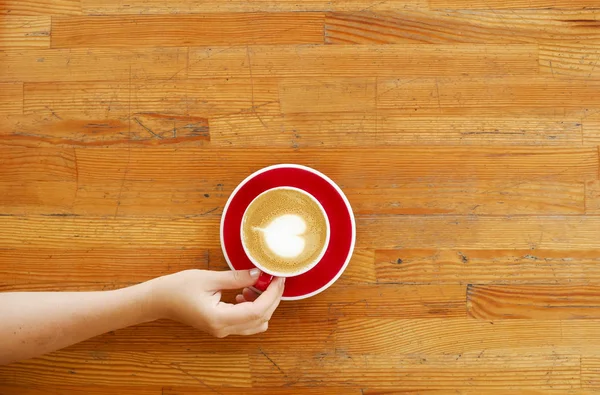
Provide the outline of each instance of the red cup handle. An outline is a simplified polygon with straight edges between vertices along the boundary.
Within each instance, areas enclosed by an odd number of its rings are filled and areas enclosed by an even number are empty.
[[[261,272],[257,281],[251,288],[256,292],[260,294],[262,294],[268,287],[274,278],[275,277],[271,275],[263,272]]]

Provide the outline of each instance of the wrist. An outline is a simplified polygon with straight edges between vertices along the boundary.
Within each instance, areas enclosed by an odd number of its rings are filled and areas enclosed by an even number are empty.
[[[140,322],[147,322],[154,321],[158,319],[164,318],[164,308],[162,307],[160,295],[158,296],[153,283],[156,280],[152,280],[124,289],[130,292],[130,295],[134,303]]]

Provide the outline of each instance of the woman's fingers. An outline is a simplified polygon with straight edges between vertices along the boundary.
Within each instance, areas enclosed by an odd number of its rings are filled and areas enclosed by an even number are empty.
[[[244,288],[241,294],[236,295],[235,299],[236,303],[253,302],[259,295],[258,293],[249,288]]]
[[[242,292],[242,294],[245,300],[251,302],[255,301],[258,298],[259,294],[253,290],[249,288],[244,288]]]
[[[279,304],[284,288],[284,279],[280,278],[276,278],[269,286],[266,291],[259,296],[252,302],[248,301],[233,305],[225,303],[219,303],[217,311],[218,315],[217,319],[226,326],[231,326],[247,324],[258,322],[267,322],[270,318],[272,314]],[[236,296],[236,301],[239,299]]]

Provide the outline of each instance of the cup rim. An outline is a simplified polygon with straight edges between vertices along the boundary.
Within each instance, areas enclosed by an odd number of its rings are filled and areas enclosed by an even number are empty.
[[[240,226],[240,237],[243,249],[246,255],[253,265],[254,265],[263,272],[276,277],[292,277],[299,276],[313,269],[321,261],[328,249],[330,240],[331,232],[330,222],[327,213],[321,203],[310,193],[300,188],[289,186],[278,186],[265,190],[255,197],[246,208],[242,216],[242,224],[249,208],[258,198],[267,193],[277,190],[293,190],[301,193],[309,197],[312,201],[316,203],[325,219],[326,225],[326,240],[320,253],[309,266],[308,265],[299,271],[291,273],[284,273],[271,270],[266,268],[255,259],[250,253],[244,241],[243,232],[243,226]]]

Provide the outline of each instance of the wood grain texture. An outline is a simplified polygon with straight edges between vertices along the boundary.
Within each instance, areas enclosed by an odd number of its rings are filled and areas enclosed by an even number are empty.
[[[334,352],[337,320],[333,319],[313,317],[299,320],[286,314],[291,312],[298,307],[296,303],[289,303],[277,312],[279,319],[270,324],[269,332],[251,338],[236,336],[231,336],[219,342],[215,342],[214,338],[191,327],[165,320],[158,321],[108,333],[70,347],[68,350],[80,354],[91,354],[95,352],[136,353],[147,353],[151,344],[151,350],[160,358],[169,359],[169,354],[174,351],[183,353],[190,352],[208,355],[222,353],[232,355],[245,355],[262,350],[267,353],[276,352],[282,349],[295,353],[308,353],[313,354]],[[294,341],[295,331],[315,332],[315,336],[302,342]],[[226,297],[229,302],[233,298]]]
[[[576,250],[596,248],[600,217],[586,216],[552,216],[548,217],[538,216],[511,217],[431,216],[396,217],[392,216],[358,218],[360,226],[356,232],[361,248],[376,248],[376,246],[385,246],[389,248],[453,248],[544,249],[550,248]]]
[[[582,183],[574,183],[569,180],[595,180],[598,169],[596,151],[587,149],[497,148],[472,150],[460,148],[417,149],[413,148],[344,149],[276,150],[252,152],[235,149],[218,150],[140,147],[170,138],[169,131],[163,139],[151,135],[142,125],[153,125],[141,117],[136,117],[129,132],[97,135],[82,142],[71,142],[80,145],[122,144],[139,147],[130,149],[42,148],[35,151],[25,148],[1,147],[0,161],[6,170],[0,175],[0,184],[4,192],[0,197],[3,214],[63,214],[105,216],[144,216],[149,209],[154,217],[177,215],[195,217],[220,215],[229,195],[236,185],[255,169],[272,164],[291,161],[312,166],[326,172],[345,189],[358,214],[485,214],[498,215],[523,214],[582,214],[584,209],[584,189]],[[229,172],[225,177],[216,170],[221,161],[229,163]],[[33,138],[43,138],[50,142],[52,137],[35,134]],[[353,162],[343,162],[354,151]],[[201,135],[194,137],[200,143],[207,141]],[[389,158],[384,164],[376,159],[381,156]],[[450,161],[457,163],[451,169],[445,165]],[[217,166],[214,171],[207,170],[210,164]],[[399,174],[397,168],[407,169]]]
[[[595,214],[600,213],[600,181],[596,180],[594,181],[589,181],[586,185],[586,213]]]
[[[10,146],[33,147],[45,146],[74,147],[110,147],[114,146],[127,147],[135,146],[184,145],[189,147],[205,145],[211,139],[208,121],[206,117],[145,112],[129,114],[115,115],[113,119],[100,119],[92,114],[88,116],[84,114],[72,116],[66,119],[59,115],[47,105],[45,109],[51,114],[45,112],[37,115],[0,117],[0,144]],[[112,109],[112,104],[108,103],[108,107]]]
[[[69,386],[56,386],[51,388],[42,386],[17,386],[5,385],[0,390],[0,395],[61,395],[66,393],[80,395],[100,395],[108,392],[125,394],[134,392],[141,395],[201,395],[206,393],[206,389],[200,388],[193,386],[143,386],[129,387],[125,386],[119,387],[119,392],[115,392],[113,386],[99,386],[93,385]],[[294,389],[294,394],[305,395],[337,395],[341,393],[352,395],[362,395],[361,388],[336,387],[322,388],[312,388],[308,387]],[[280,388],[254,387],[252,391],[262,394],[269,395],[283,395],[289,393],[289,389],[285,388]],[[224,394],[239,394],[241,390],[238,388],[225,387],[218,389],[219,393]]]
[[[595,249],[587,250],[564,250],[540,249],[535,248],[498,250],[494,249],[483,249],[479,250],[467,248],[458,250],[416,249],[378,250],[375,254],[375,262],[376,276],[379,283],[415,284],[550,284],[565,285],[574,284],[584,285],[600,283],[600,258]]]
[[[598,380],[598,374],[600,371],[600,359],[595,355],[583,355],[581,361],[581,374],[582,388],[585,388],[597,390],[600,385],[600,383]]]
[[[360,113],[339,112],[327,113],[320,112],[280,114],[278,102],[260,104],[238,112],[212,116],[174,115],[157,112],[126,114],[115,107],[111,101],[102,101],[97,109],[89,108],[70,114],[68,120],[57,117],[47,108],[25,116],[0,116],[0,138],[3,145],[30,147],[114,146],[132,144],[197,146],[210,139],[210,146],[221,147],[241,146],[259,148],[263,147],[306,148],[373,147],[411,145],[432,145],[441,146],[449,144],[468,146],[582,146],[582,120],[571,117],[541,116],[537,117],[476,115],[472,116],[438,115],[415,116],[396,110],[383,111],[362,109]],[[593,124],[584,120],[587,147],[593,144],[592,139],[597,140]],[[140,123],[149,128],[162,139],[148,132]],[[211,113],[209,109],[198,113]],[[68,91],[65,96],[74,95]]]
[[[288,14],[284,13],[220,13],[213,14],[142,16],[109,16],[55,17],[52,21],[52,48],[118,47],[232,45],[271,44],[311,44],[323,42],[323,13]],[[97,32],[102,30],[103,34],[98,36]]]
[[[447,389],[468,388],[474,386],[489,388],[518,388],[528,384],[538,388],[572,389],[579,384],[580,363],[579,356],[561,355],[489,355],[478,358],[478,354],[431,356],[359,355],[351,356],[344,354],[321,357],[307,357],[280,353],[267,356],[258,354],[251,357],[251,369],[254,375],[261,378],[261,383],[277,386],[304,386],[312,383],[321,386],[357,385],[364,386],[376,379],[380,388],[390,387],[416,391],[421,388],[436,389]],[[278,369],[272,369],[274,364]]]
[[[597,44],[575,41],[573,42],[562,42],[559,44],[553,43],[540,45],[539,51],[540,67],[541,72],[554,78],[596,80],[600,78],[600,75],[597,69],[597,65],[600,58],[600,51]]]
[[[596,146],[600,146],[600,117],[599,113],[594,111],[588,114],[590,115],[582,119],[584,124],[583,129],[583,141],[585,145]]]
[[[86,117],[98,120],[131,117],[141,114],[213,116],[249,111],[259,114],[265,112],[278,110],[278,84],[270,79],[248,79],[239,80],[217,79],[174,81],[170,80],[140,81],[129,80],[115,82],[26,83],[24,110],[26,115],[52,115],[52,112],[61,117],[65,115],[76,117]]]
[[[594,0],[507,0],[493,0],[489,1],[485,0],[429,0],[429,5],[431,8],[478,9],[519,9],[538,8],[543,9],[548,8],[569,9],[596,8],[597,4]]]
[[[6,114],[10,115],[15,114],[23,114],[23,83],[0,83],[0,114]]]
[[[525,395],[597,395],[597,392],[590,390],[575,389],[565,390],[547,389],[549,390],[529,389],[519,389],[519,393]],[[364,395],[403,395],[407,392],[400,389],[387,389],[372,388],[364,390]],[[436,395],[448,395],[453,394],[468,395],[477,394],[479,390],[473,390],[466,389],[462,390],[428,390],[424,393]],[[496,389],[492,390],[486,389],[486,394],[493,395],[506,395],[511,394],[513,390],[505,389]]]
[[[79,82],[86,81],[105,81],[120,80],[173,79],[178,80],[186,77],[187,53],[187,48],[164,48],[125,49],[113,49],[97,48],[75,49],[13,50],[7,50],[0,53],[0,81],[50,82],[69,81]]]
[[[481,356],[515,352],[523,357],[531,353],[556,354],[571,352],[578,355],[588,352],[595,355],[599,350],[598,343],[600,320],[499,320],[489,321],[460,318],[444,318],[440,319],[411,319],[407,320],[389,319],[340,319],[334,345],[349,355],[378,355],[383,357],[389,355],[457,355],[471,354]]]
[[[367,9],[381,10],[403,8],[427,8],[428,4],[427,0],[392,0],[380,3],[367,0],[309,0],[300,2],[289,0],[272,1],[268,0],[259,0],[250,2],[239,0],[216,1],[212,0],[197,0],[193,1],[179,0],[165,2],[158,0],[135,0],[131,1],[117,0],[82,0],[83,9],[85,13],[94,15],[149,14],[166,14],[220,12],[271,12],[294,11],[325,11],[340,10],[355,11]]]
[[[76,15],[81,14],[81,0],[0,0],[0,14],[19,16],[52,15]]]
[[[597,81],[591,80],[583,84],[574,80],[554,79],[550,76],[533,78],[511,77],[465,78],[461,79],[444,78],[432,79],[378,79],[378,100],[377,105],[378,109],[391,109],[406,108],[411,111],[422,109],[434,112],[446,107],[471,108],[485,111],[489,108],[524,107],[569,107],[583,109],[586,105],[595,108],[598,104],[597,97],[594,93],[600,85]]]
[[[533,75],[538,72],[537,55],[537,46],[524,44],[499,47],[495,45],[459,45],[451,44],[435,46],[416,44],[400,44],[396,45],[364,46],[330,46],[324,45],[278,46],[225,47],[191,48],[189,75],[196,78],[210,76],[232,78],[243,76],[248,78],[251,70],[254,77],[286,77],[296,79],[300,77],[371,77],[376,76],[397,77],[401,76],[418,77],[445,75],[461,76],[467,74],[475,76],[495,74],[504,75],[508,74]]]
[[[470,285],[467,290],[467,307],[469,316],[474,318],[487,320],[500,319],[587,319],[600,317],[600,308],[598,304],[598,295],[600,288],[596,286],[553,286],[477,285]]]
[[[0,395],[138,394],[145,395],[237,394],[464,395],[595,395],[599,393],[600,320],[598,308],[600,277],[600,4],[595,0],[221,0],[0,0],[0,291],[110,291],[186,269],[230,270],[220,248],[219,221],[229,195],[247,175],[265,166],[281,163],[301,163],[326,173],[344,190],[356,214],[357,247],[344,274],[326,291],[310,299],[281,303],[263,335],[216,339],[193,328],[165,319],[107,333],[37,359],[0,367]],[[223,300],[232,302],[238,290],[224,291]]]
[[[119,383],[124,386],[130,385],[133,376],[139,385],[175,385],[179,384],[202,385],[209,390],[214,385],[222,385],[238,387],[250,387],[249,357],[241,354],[173,352],[167,353],[154,353],[150,350],[142,352],[117,352],[113,354],[109,352],[83,352],[63,350],[27,363],[15,363],[0,371],[2,382],[7,384],[36,385],[103,385]],[[106,376],[105,371],[120,367],[124,370],[124,374],[117,376]],[[74,361],[86,359],[85,366],[73,367]]]
[[[597,12],[584,10],[570,11],[536,10],[501,11],[490,8],[478,11],[445,9],[438,11],[404,10],[397,12],[384,12],[328,13],[326,20],[326,42],[333,44],[375,44],[398,43],[536,43],[597,43],[600,38],[597,29],[599,21]]]
[[[0,49],[13,48],[48,48],[50,45],[50,26],[51,20],[49,16],[8,16],[0,14]]]

